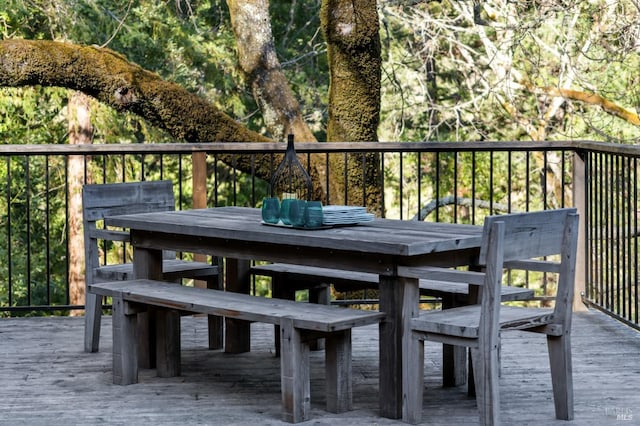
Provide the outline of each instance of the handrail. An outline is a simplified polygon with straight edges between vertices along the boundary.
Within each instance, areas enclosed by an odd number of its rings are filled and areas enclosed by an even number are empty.
[[[70,145],[66,144],[54,145],[29,144],[23,145],[0,145],[0,155],[12,154],[17,155],[36,155],[73,154],[86,155],[99,153],[104,154],[140,153],[203,152],[240,153],[246,154],[275,153],[284,152],[287,143],[241,142],[212,142],[210,143],[167,143],[145,144],[88,144]],[[454,151],[515,151],[530,150],[534,151],[551,150],[570,150],[581,149],[580,143],[575,141],[513,142],[500,142],[478,141],[476,142],[340,142],[322,143],[296,142],[296,152],[301,153],[351,152],[431,152]]]

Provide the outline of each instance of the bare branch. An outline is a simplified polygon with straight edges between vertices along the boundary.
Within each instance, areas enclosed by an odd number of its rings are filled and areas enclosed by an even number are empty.
[[[443,206],[455,204],[469,207],[474,206],[481,208],[491,209],[495,211],[508,212],[512,211],[509,206],[499,203],[492,203],[485,200],[481,200],[469,198],[452,196],[448,196],[433,200],[421,208],[418,214],[410,220],[421,221],[425,220],[427,216],[438,208]]]
[[[238,60],[241,68],[252,88],[254,97],[262,112],[264,122],[275,140],[283,140],[287,134],[295,134],[297,140],[308,142],[317,142],[316,138],[304,121],[299,105],[282,70],[275,50],[269,14],[269,0],[246,1],[242,0],[227,0],[238,50]]]

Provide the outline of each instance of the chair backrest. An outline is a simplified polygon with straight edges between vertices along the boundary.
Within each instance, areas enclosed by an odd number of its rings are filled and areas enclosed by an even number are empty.
[[[108,216],[116,215],[175,210],[175,200],[171,181],[145,181],[139,182],[104,184],[96,184],[84,185],[82,193],[85,255],[85,276],[89,283],[93,281],[93,272],[99,265],[99,253],[98,240],[128,241],[128,233],[123,231],[106,231],[97,227],[97,222]]]
[[[505,222],[495,219],[484,225],[482,244],[481,249],[484,255],[479,265],[484,267],[483,283],[480,303],[481,307],[481,313],[479,325],[479,336],[483,339],[490,345],[497,345],[499,337],[499,314],[501,299],[501,287],[503,268],[505,244]]]
[[[541,211],[490,216],[485,219],[485,228],[490,226],[495,221],[505,222],[505,239],[504,258],[505,262],[538,258],[562,253],[567,231],[569,216],[576,215],[576,208],[557,209]],[[480,252],[480,263],[483,263],[484,251]]]
[[[504,246],[504,264],[506,268],[555,273],[558,273],[558,286],[557,290],[554,317],[566,324],[570,324],[571,309],[573,300],[578,233],[578,216],[575,207],[542,211],[491,216],[485,219],[485,232],[491,225],[497,221],[503,222],[505,227]],[[487,250],[482,246],[479,261],[481,265],[486,262]],[[559,261],[549,261],[543,258],[559,254]]]
[[[84,185],[82,193],[83,205],[83,219],[94,222],[102,219],[107,216],[160,211],[170,211],[175,210],[175,201],[171,181],[145,181],[136,182],[105,184],[96,184]]]

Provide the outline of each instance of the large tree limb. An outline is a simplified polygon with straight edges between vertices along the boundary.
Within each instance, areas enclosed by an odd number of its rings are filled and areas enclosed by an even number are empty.
[[[289,85],[288,81],[282,72],[281,66],[276,54],[270,22],[269,0],[227,0],[231,18],[232,25],[236,38],[239,65],[252,88],[254,97],[260,107],[265,124],[275,139],[280,140],[285,140],[288,134],[294,134],[299,141],[312,142],[318,141],[302,118],[299,104]]]
[[[64,87],[81,91],[120,111],[127,110],[139,115],[158,127],[167,130],[174,138],[191,142],[231,142],[235,141],[254,142],[265,142],[271,140],[250,130],[216,108],[211,103],[173,83],[162,80],[158,75],[129,62],[121,55],[109,49],[92,46],[81,46],[54,41],[10,39],[0,41],[0,86],[10,86],[14,87],[35,85]]]

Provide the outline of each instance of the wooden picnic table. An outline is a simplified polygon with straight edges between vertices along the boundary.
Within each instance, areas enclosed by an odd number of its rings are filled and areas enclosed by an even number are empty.
[[[130,229],[134,252],[134,274],[136,278],[160,279],[162,250],[172,250],[216,255],[226,259],[226,289],[239,292],[249,292],[251,260],[278,262],[358,271],[379,274],[380,309],[387,316],[380,326],[379,362],[380,382],[380,415],[390,418],[400,418],[402,414],[402,352],[409,334],[408,321],[418,313],[419,292],[418,279],[397,276],[397,266],[417,266],[426,265],[453,266],[473,264],[481,243],[482,228],[478,226],[380,219],[358,225],[314,230],[301,230],[261,224],[260,209],[238,207],[217,208],[135,214],[105,218],[106,225]],[[229,321],[226,328],[225,351],[240,352],[249,350],[249,326],[247,322]]]

